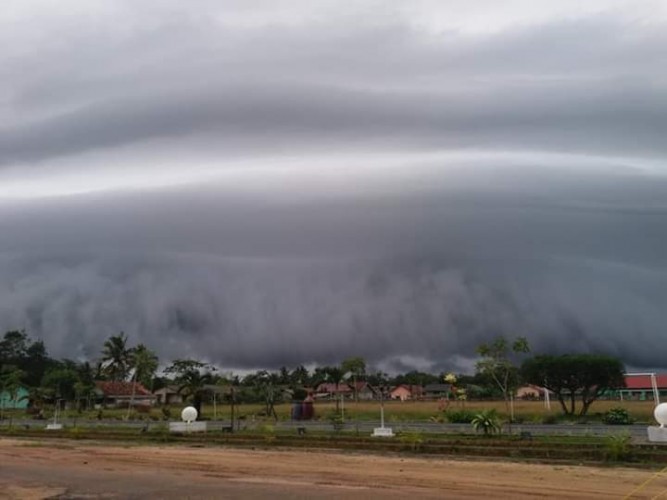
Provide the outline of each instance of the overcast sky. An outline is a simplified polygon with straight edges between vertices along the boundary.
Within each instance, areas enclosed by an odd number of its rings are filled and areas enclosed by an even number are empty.
[[[95,358],[105,337],[124,329],[133,342],[149,343],[165,359],[193,356],[233,369],[334,362],[356,354],[385,369],[470,369],[476,345],[497,335],[526,335],[536,352],[602,352],[620,356],[631,368],[667,367],[662,350],[667,324],[667,5],[666,1],[565,0],[391,1],[129,0],[8,0],[0,12],[0,329],[25,328],[58,356]]]

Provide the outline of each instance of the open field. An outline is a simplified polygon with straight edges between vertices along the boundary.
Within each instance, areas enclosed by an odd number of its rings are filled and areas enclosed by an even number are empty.
[[[438,401],[387,401],[385,405],[385,415],[388,422],[415,421],[427,421],[432,418],[442,418],[443,414]],[[594,402],[586,418],[593,419],[613,407],[624,407],[637,422],[653,422],[652,415],[654,406],[652,401],[604,401]],[[560,417],[561,413],[560,407],[557,401],[552,401],[551,412],[546,409],[542,401],[515,401],[515,417],[519,420],[538,423],[548,416]],[[352,420],[379,420],[379,402],[375,401],[357,403],[346,401],[344,407],[345,418]],[[474,411],[495,408],[503,418],[506,414],[504,401],[467,401],[463,408]],[[212,405],[203,405],[203,417],[209,419],[230,419],[230,409],[228,405],[218,405],[215,412]],[[236,415],[248,418],[261,418],[263,406],[255,404],[236,407]],[[325,418],[335,410],[336,404],[330,401],[320,401],[315,404],[315,413],[317,418]],[[134,413],[133,418],[161,420],[165,417],[159,408],[153,408],[149,414]],[[98,411],[90,411],[80,414],[73,410],[63,412],[63,417],[97,419]],[[127,410],[113,409],[103,409],[102,414],[105,419],[123,419]],[[280,420],[290,420],[291,404],[282,404],[275,407]],[[25,411],[5,411],[16,418],[25,417]],[[177,418],[181,406],[174,406],[171,410],[172,418]],[[461,404],[452,402],[448,409],[461,409]],[[47,418],[51,412],[46,411]]]
[[[196,448],[181,446],[126,446],[82,443],[73,441],[53,442],[29,440],[0,439],[0,498],[197,498],[350,498],[450,498],[454,499],[487,498],[623,498],[648,481],[632,498],[653,498],[667,492],[667,478],[648,470],[473,461],[312,451],[286,451],[214,448]]]

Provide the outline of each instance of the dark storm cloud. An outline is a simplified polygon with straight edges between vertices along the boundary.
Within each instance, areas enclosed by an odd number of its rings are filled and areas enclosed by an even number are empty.
[[[247,198],[213,187],[148,194],[71,199],[65,202],[29,202],[0,225],[0,231],[15,237],[4,242],[0,275],[6,286],[0,299],[2,327],[24,327],[45,337],[57,354],[95,356],[104,337],[122,329],[138,340],[154,345],[164,357],[192,355],[235,367],[276,366],[304,362],[332,363],[343,356],[360,354],[375,362],[408,356],[430,360],[442,368],[457,366],[461,356],[473,356],[476,344],[499,333],[528,335],[537,351],[601,351],[619,355],[634,366],[655,366],[662,361],[652,344],[661,334],[667,290],[667,205],[667,182],[636,174],[558,174],[559,179],[518,169],[503,171],[502,178],[479,166],[475,171],[496,187],[495,192],[449,188],[446,182],[420,193],[406,191],[392,195],[354,197],[325,203],[314,200],[292,202]]]
[[[96,356],[105,337],[120,330],[158,350],[163,358],[194,356],[236,368],[334,362],[353,354],[390,367],[465,368],[478,343],[499,334],[528,336],[536,350],[609,352],[638,368],[664,365],[658,349],[667,319],[667,182],[663,163],[667,155],[667,39],[663,18],[642,19],[634,2],[623,10],[552,18],[526,23],[518,7],[516,20],[493,30],[426,29],[400,13],[369,2],[341,13],[337,3],[325,15],[307,1],[286,10],[268,3],[168,2],[114,3],[74,2],[66,9],[14,18],[11,10],[0,14],[0,328],[26,328],[59,356]]]

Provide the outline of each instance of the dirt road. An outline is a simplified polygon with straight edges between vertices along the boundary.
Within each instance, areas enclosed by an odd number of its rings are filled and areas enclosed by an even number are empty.
[[[515,499],[540,498],[622,498],[655,474],[649,471],[620,468],[601,468],[437,459],[302,451],[273,451],[173,446],[130,446],[52,441],[42,441],[0,440],[0,498],[251,498],[289,499],[294,498],[443,498],[459,499],[482,498],[508,498]],[[652,498],[662,493],[667,498],[667,476],[658,476],[631,498]]]

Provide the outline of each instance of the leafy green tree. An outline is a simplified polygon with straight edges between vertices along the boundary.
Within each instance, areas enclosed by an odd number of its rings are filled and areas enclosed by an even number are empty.
[[[363,380],[366,374],[366,363],[363,357],[353,357],[346,359],[342,362],[341,367],[344,373],[350,373],[353,381],[353,389],[355,401],[358,401],[358,390],[357,383],[359,380]]]
[[[144,344],[139,344],[130,351],[130,367],[133,372],[133,379],[148,388],[150,388],[159,364],[159,359],[157,355]]]
[[[255,385],[256,389],[263,401],[265,406],[265,414],[268,416],[273,416],[275,420],[279,419],[275,410],[275,406],[282,392],[279,386],[281,380],[281,376],[277,374],[269,372],[265,370],[262,370],[256,374]]]
[[[0,371],[0,395],[5,392],[8,396],[8,399],[14,403],[13,406],[15,407],[18,400],[18,394],[22,384],[21,380],[24,375],[23,371],[19,369],[11,367],[5,367],[1,373]],[[4,403],[5,399],[3,396],[2,400],[2,404],[0,407],[0,420],[4,419]]]
[[[61,399],[67,401],[72,401],[76,399],[76,392],[75,387],[80,381],[79,375],[75,367],[71,366],[71,364],[65,361],[47,371],[42,381],[42,387],[47,390],[54,400]]]
[[[477,348],[477,352],[481,357],[477,364],[477,371],[491,378],[501,391],[505,404],[511,422],[513,410],[511,403],[513,394],[518,385],[518,369],[512,359],[515,355],[527,353],[530,351],[527,339],[524,337],[518,337],[511,343],[506,338],[499,336],[489,343],[483,343]]]
[[[310,375],[307,369],[303,365],[299,365],[291,372],[290,377],[290,383],[292,387],[304,387],[310,383]]]
[[[129,419],[131,410],[132,409],[136,392],[136,384],[140,383],[145,386],[149,386],[157,370],[159,363],[158,356],[143,344],[140,344],[130,350],[129,355],[129,367],[132,372],[132,380],[131,378],[132,388],[131,395],[126,417]]]
[[[128,346],[128,339],[125,333],[123,331],[118,335],[114,335],[108,338],[104,343],[102,354],[102,371],[111,381],[125,381],[128,377],[131,365],[131,350]]]
[[[27,386],[33,387],[38,386],[45,372],[53,362],[48,356],[43,341],[32,341],[24,330],[13,330],[5,333],[0,343],[0,370],[7,369],[11,367],[22,370],[23,374],[22,382]]]
[[[199,414],[201,414],[201,407],[205,398],[209,393],[206,387],[214,381],[213,375],[214,367],[210,364],[195,360],[189,359],[173,360],[171,367],[170,365],[164,372],[174,377],[174,382],[178,387],[178,392],[184,395],[187,399],[191,400],[193,405]]]
[[[576,401],[578,397],[581,402],[580,415],[586,415],[592,403],[608,390],[621,388],[625,386],[624,367],[622,362],[617,358],[609,356],[596,354],[567,354],[563,355],[538,355],[523,362],[520,373],[526,382],[544,387],[553,392],[560,404],[564,414],[569,415],[574,415],[576,411]]]

